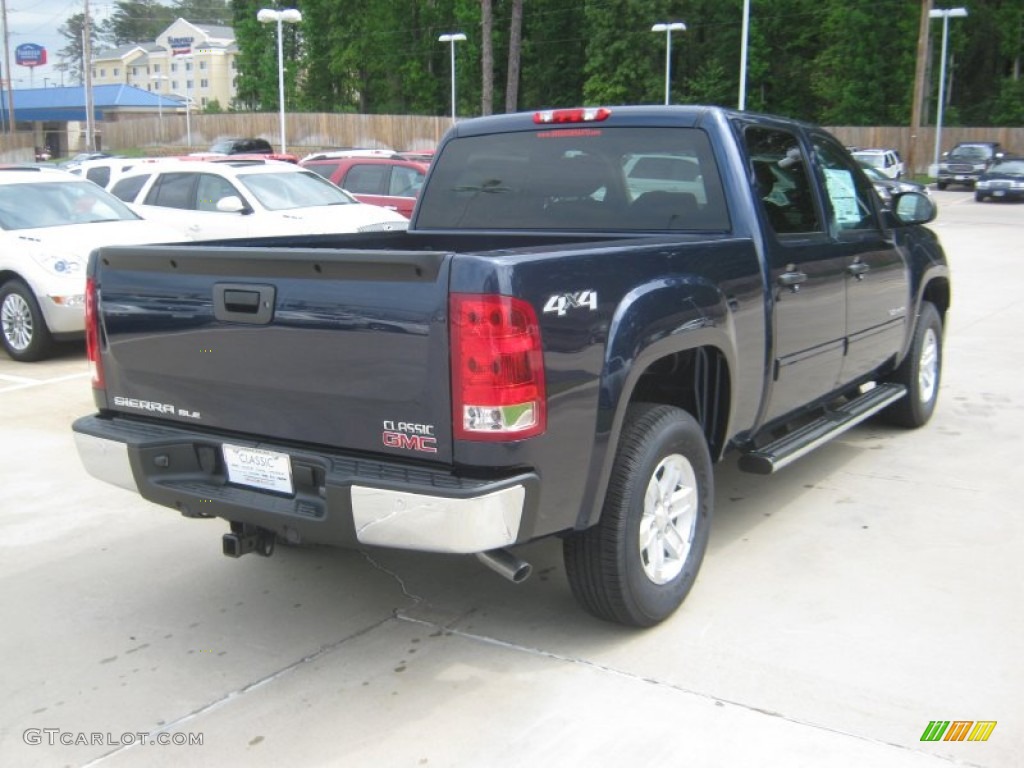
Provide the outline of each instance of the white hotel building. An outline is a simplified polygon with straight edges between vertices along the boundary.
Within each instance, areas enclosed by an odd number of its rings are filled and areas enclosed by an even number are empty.
[[[194,110],[202,110],[215,99],[225,112],[230,108],[235,95],[237,48],[232,27],[195,24],[179,18],[152,42],[126,45],[118,48],[93,52],[91,59],[93,85],[126,84],[167,97],[191,98]]]

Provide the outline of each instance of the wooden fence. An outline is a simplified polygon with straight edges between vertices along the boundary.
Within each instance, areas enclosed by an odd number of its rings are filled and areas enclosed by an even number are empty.
[[[301,155],[314,150],[331,147],[358,147],[403,150],[421,150],[435,147],[451,123],[450,118],[419,116],[342,114],[286,114],[287,147],[290,152]],[[126,147],[146,151],[155,150],[154,154],[169,154],[207,149],[217,138],[234,137],[263,137],[276,148],[280,146],[280,113],[247,113],[241,114],[193,115],[187,123],[183,115],[165,115],[161,118],[149,117],[101,124],[101,145],[109,151]]]
[[[120,120],[100,123],[98,127],[99,144],[104,150],[141,152],[154,155],[170,155],[206,149],[218,138],[236,136],[267,138],[275,147],[280,145],[280,113],[214,114],[193,115],[188,122],[182,114],[166,114],[161,117],[124,117]],[[331,147],[359,147],[416,150],[435,147],[450,125],[450,117],[341,114],[297,114],[286,114],[287,150],[299,155]],[[905,127],[839,127],[829,128],[846,146],[896,148],[908,164],[908,174],[925,175],[934,159],[935,127],[920,128],[915,134]],[[943,127],[942,149],[947,150],[959,141],[999,141],[1005,148],[1024,154],[1024,127]],[[20,133],[0,135],[0,162],[32,161],[34,155],[32,136]]]

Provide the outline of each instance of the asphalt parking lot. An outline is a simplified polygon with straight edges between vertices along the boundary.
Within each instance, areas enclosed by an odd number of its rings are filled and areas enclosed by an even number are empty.
[[[1024,204],[976,204],[968,191],[935,192],[941,211],[935,224],[953,264],[954,291],[939,409],[928,427],[911,433],[869,422],[772,477],[744,475],[729,461],[718,468],[716,516],[707,557],[695,590],[675,617],[653,630],[635,631],[600,623],[576,607],[566,582],[557,541],[540,542],[520,552],[536,566],[533,579],[513,586],[467,557],[284,547],[269,559],[252,556],[236,561],[221,556],[222,521],[188,521],[87,476],[78,464],[69,424],[93,409],[83,350],[72,344],[53,360],[25,366],[0,355],[0,606],[3,697],[0,703],[0,765],[5,766],[500,766],[848,766],[852,768],[975,766],[998,768],[1024,765],[1024,528],[1015,481],[1024,420]],[[995,721],[988,741],[921,741],[923,732],[934,721]]]

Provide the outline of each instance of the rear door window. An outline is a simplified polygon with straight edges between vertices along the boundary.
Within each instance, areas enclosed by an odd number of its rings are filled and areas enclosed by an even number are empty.
[[[197,174],[189,173],[166,173],[159,176],[149,191],[144,202],[145,204],[180,209],[195,209],[195,183]]]
[[[365,194],[376,195],[387,194],[387,181],[390,170],[388,165],[366,164],[355,164],[346,174],[341,186],[345,189],[355,194]]]
[[[111,193],[115,196],[125,202],[132,203],[135,201],[146,182],[151,178],[151,174],[140,174],[119,180],[112,186]]]

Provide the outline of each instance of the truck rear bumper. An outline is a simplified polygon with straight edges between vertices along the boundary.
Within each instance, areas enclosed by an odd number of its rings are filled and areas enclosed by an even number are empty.
[[[157,424],[94,415],[78,419],[73,426],[77,448],[85,469],[97,479],[137,492],[149,501],[176,509],[187,517],[218,517],[262,527],[292,541],[352,546],[368,545],[447,553],[477,553],[528,541],[539,481],[533,472],[488,479],[463,478],[443,470],[250,441]],[[290,455],[296,490],[289,496],[228,483],[220,447],[225,440],[233,445],[245,444]]]

